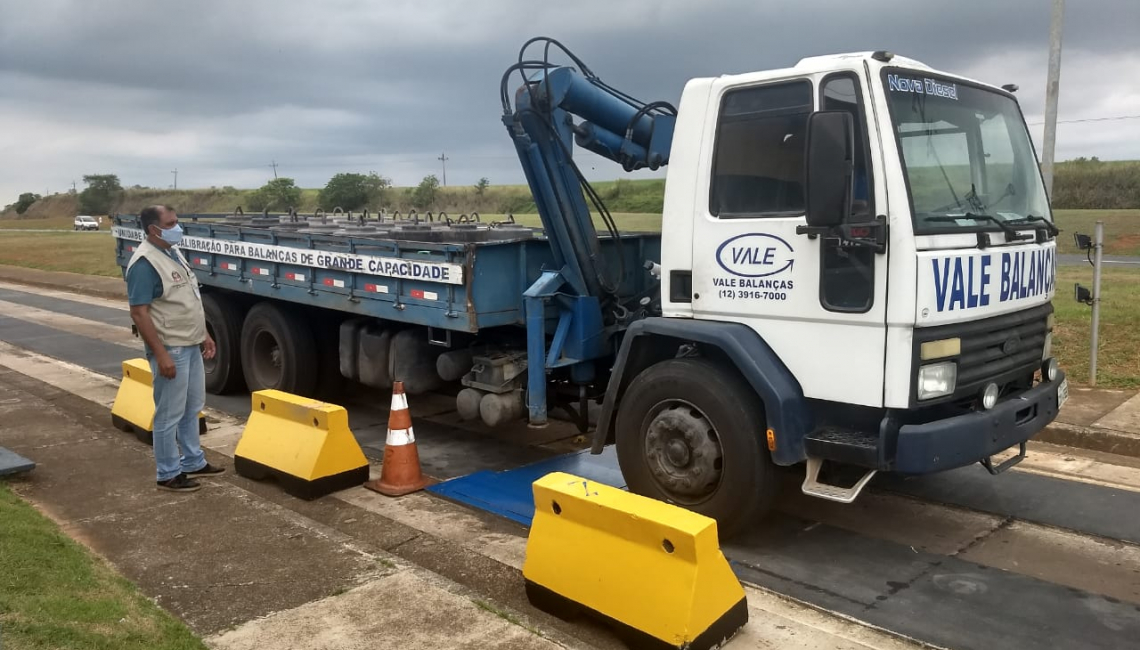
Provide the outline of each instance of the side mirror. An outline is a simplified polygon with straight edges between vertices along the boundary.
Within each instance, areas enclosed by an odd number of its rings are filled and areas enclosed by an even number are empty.
[[[854,127],[852,114],[844,111],[823,111],[810,114],[807,124],[806,195],[806,223],[812,227],[830,227],[844,223],[851,212],[851,207],[854,146]]]

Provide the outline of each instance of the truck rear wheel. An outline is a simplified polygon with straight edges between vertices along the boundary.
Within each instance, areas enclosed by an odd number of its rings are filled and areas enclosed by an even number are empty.
[[[734,369],[728,371],[704,358],[666,359],[642,372],[631,382],[618,410],[616,447],[620,467],[630,491],[690,509],[717,520],[720,536],[727,539],[757,522],[771,508],[777,487],[775,469],[765,444],[765,420],[759,399]]]
[[[213,359],[204,359],[205,382],[207,391],[212,394],[223,394],[237,391],[245,387],[245,382],[240,351],[243,310],[238,302],[226,296],[213,293],[204,293],[202,298],[207,330],[216,345],[216,353]]]
[[[249,390],[275,389],[308,397],[313,397],[317,379],[317,355],[315,339],[311,328],[298,314],[264,301],[253,307],[247,316],[242,329],[241,342],[242,365]]]

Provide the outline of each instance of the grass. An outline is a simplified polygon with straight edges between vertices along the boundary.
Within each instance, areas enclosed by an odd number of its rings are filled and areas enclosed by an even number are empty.
[[[106,233],[89,233],[64,231],[57,233],[31,233],[5,232],[0,235],[0,264],[11,265],[51,271],[64,271],[121,278],[121,271],[115,262],[114,239]]]
[[[182,623],[149,600],[133,585],[84,548],[63,534],[56,525],[18,497],[4,484],[0,482],[0,646],[7,650],[72,649],[204,650],[205,646]]]
[[[1096,220],[1104,221],[1104,255],[1140,255],[1140,210],[1055,210],[1056,225],[1063,231],[1058,238],[1058,253],[1081,253],[1075,246],[1072,235],[1076,232],[1093,236]]]
[[[70,231],[74,231],[74,218],[67,216],[56,215],[42,218],[14,219],[0,219],[0,230],[41,230],[39,229]],[[107,231],[111,225],[105,217],[101,229]]]
[[[1102,269],[1102,296],[1098,342],[1098,387],[1113,388],[1140,388],[1140,316],[1140,270],[1113,268]],[[1062,367],[1074,383],[1087,384],[1089,380],[1091,321],[1091,307],[1073,301],[1071,288],[1076,281],[1092,289],[1092,268],[1086,267],[1059,267],[1057,282],[1058,294],[1054,301],[1056,317],[1053,345],[1054,353]]]

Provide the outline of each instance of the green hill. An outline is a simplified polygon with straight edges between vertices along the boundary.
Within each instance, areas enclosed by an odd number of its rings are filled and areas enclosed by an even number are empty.
[[[1054,207],[1060,209],[1140,209],[1140,161],[1100,161],[1094,158],[1066,161],[1058,164],[1055,171]],[[444,211],[454,215],[472,211],[491,214],[533,214],[536,210],[529,188],[524,185],[489,186],[481,196],[470,186],[440,188],[435,206],[416,206],[412,200],[413,187],[392,188],[386,208],[407,213],[410,209]],[[115,212],[136,213],[149,204],[170,204],[181,213],[228,213],[241,206],[248,211],[251,190],[225,188],[174,190],[133,188],[124,190]],[[620,180],[594,183],[594,187],[612,213],[661,214],[665,180]],[[64,193],[47,196],[33,204],[24,215],[17,215],[10,207],[0,214],[1,219],[70,219],[79,212],[76,194]],[[304,212],[316,210],[318,189],[304,189],[298,210]],[[382,206],[370,206],[373,211]]]

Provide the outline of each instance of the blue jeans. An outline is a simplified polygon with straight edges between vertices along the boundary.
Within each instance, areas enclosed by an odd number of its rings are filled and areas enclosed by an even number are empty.
[[[176,369],[175,379],[167,379],[160,374],[157,359],[152,355],[147,355],[152,370],[155,411],[153,430],[153,447],[157,468],[157,481],[165,481],[173,478],[184,472],[198,471],[206,465],[205,457],[200,445],[198,415],[205,405],[204,370],[202,354],[198,346],[177,347],[166,347]]]

